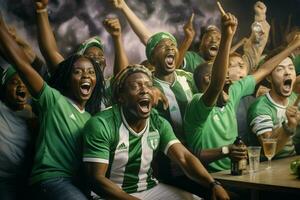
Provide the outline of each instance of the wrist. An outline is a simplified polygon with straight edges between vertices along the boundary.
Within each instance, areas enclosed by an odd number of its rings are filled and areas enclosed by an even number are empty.
[[[222,185],[219,181],[215,180],[214,181],[209,183],[209,189],[212,190],[217,186],[222,186]]]
[[[259,22],[262,21],[266,20],[266,15],[264,14],[259,14],[255,15],[255,21]]]
[[[48,12],[47,8],[46,7],[42,9],[36,9],[36,13],[44,13]]]

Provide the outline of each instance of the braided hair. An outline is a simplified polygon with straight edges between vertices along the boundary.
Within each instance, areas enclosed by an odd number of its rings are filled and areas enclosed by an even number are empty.
[[[91,114],[93,115],[98,112],[101,111],[101,102],[105,97],[105,83],[102,71],[101,70],[100,64],[95,61],[92,59],[83,55],[74,54],[69,57],[60,63],[57,70],[55,72],[51,77],[48,82],[49,86],[50,86],[56,89],[61,92],[64,96],[67,96],[67,93],[69,89],[69,81],[71,77],[73,66],[76,61],[81,58],[85,58],[89,60],[92,64],[94,67],[95,72],[96,76],[96,84],[93,91],[91,96],[87,102],[85,106],[86,110]]]

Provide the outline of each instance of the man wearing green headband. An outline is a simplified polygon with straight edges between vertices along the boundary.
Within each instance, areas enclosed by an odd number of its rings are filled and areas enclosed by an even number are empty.
[[[227,193],[207,172],[198,159],[191,154],[180,142],[176,137],[168,121],[160,116],[152,107],[155,101],[153,93],[152,76],[151,72],[143,66],[137,65],[133,65],[127,67],[116,76],[113,86],[114,90],[114,97],[116,104],[93,117],[87,122],[83,131],[84,137],[83,159],[90,183],[91,188],[96,194],[108,199],[138,199],[151,200],[166,199],[179,200],[186,199],[195,200],[200,198],[188,192],[160,183],[153,176],[151,164],[154,157],[157,152],[161,151],[180,166],[188,176],[193,178],[198,183],[211,189],[212,195],[218,199],[228,199]]]

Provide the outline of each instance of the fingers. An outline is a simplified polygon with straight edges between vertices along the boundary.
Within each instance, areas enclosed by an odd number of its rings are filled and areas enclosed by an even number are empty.
[[[236,17],[230,13],[225,13],[227,14],[223,15],[224,25],[227,26],[236,26],[238,22]]]
[[[295,106],[289,106],[288,108],[287,106],[286,113],[287,117],[297,117],[297,115],[299,112],[297,107]]]
[[[192,13],[191,17],[189,19],[188,24],[192,25],[192,24],[194,20],[194,13]]]
[[[104,20],[103,23],[104,26],[108,32],[113,31],[120,31],[121,29],[120,23],[118,18],[108,18]]]
[[[219,1],[217,1],[217,5],[220,12],[222,16],[226,15],[226,13],[221,5]]]

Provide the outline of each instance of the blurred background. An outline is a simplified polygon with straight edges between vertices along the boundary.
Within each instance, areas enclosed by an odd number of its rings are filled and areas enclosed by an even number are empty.
[[[102,21],[107,17],[119,16],[121,23],[125,48],[131,63],[138,63],[145,59],[145,49],[133,32],[124,18],[121,13],[114,9],[109,5],[108,0],[49,0],[49,4],[48,8],[50,21],[61,53],[65,56],[71,53],[78,44],[92,36],[96,35],[100,36],[105,45],[105,52],[108,66],[112,66],[114,57],[111,38],[102,26]],[[144,22],[151,32],[163,31],[168,31],[174,34],[180,43],[183,38],[183,26],[193,11],[195,14],[194,26],[196,31],[195,44],[198,42],[202,27],[212,24],[219,26],[220,16],[215,0],[127,0],[126,2],[132,9]],[[296,26],[300,26],[300,0],[263,0],[267,7],[267,19],[272,28],[267,48],[272,48],[278,46],[284,39],[286,33],[290,31]],[[15,26],[20,34],[27,39],[39,54],[37,42],[35,19],[35,5],[33,0],[0,0],[0,9],[6,20],[10,24]],[[250,27],[254,19],[253,5],[257,2],[253,0],[220,0],[225,10],[234,14],[239,19],[239,26],[235,37],[234,42],[238,42],[241,38],[249,36],[250,32]],[[111,67],[106,67],[106,75],[111,73]]]

